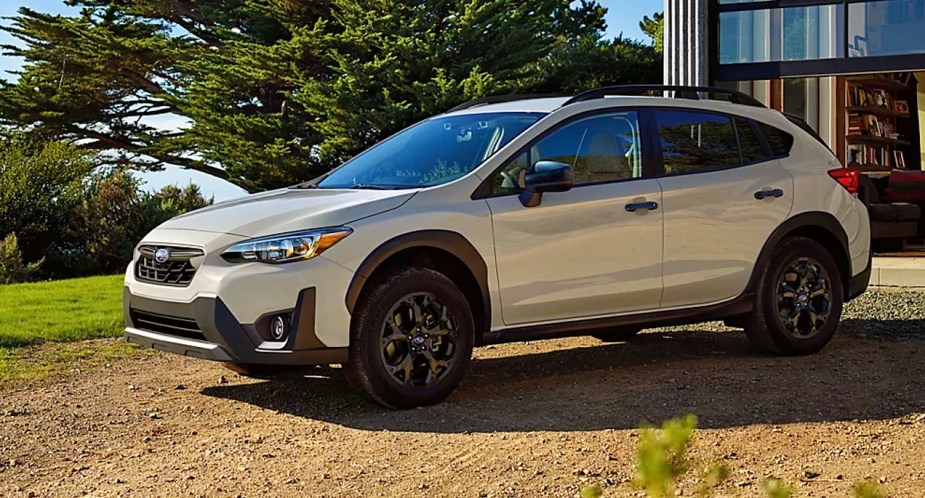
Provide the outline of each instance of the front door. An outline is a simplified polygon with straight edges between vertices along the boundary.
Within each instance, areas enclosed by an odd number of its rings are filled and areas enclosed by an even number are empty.
[[[745,119],[720,114],[675,110],[654,110],[654,120],[660,137],[663,168],[658,179],[663,192],[664,240],[664,289],[662,308],[672,308],[719,302],[736,297],[744,291],[760,252],[773,231],[789,217],[793,201],[793,178],[775,158],[775,152],[760,140],[757,125]]]
[[[503,319],[506,325],[584,318],[658,308],[662,290],[662,225],[661,196],[658,180],[644,177],[638,114],[631,111],[613,111],[571,121],[543,137],[505,166],[493,180],[493,195],[487,201],[491,210]],[[567,192],[545,194],[539,206],[523,207],[516,194],[522,186],[523,173],[540,161],[557,161],[573,165],[576,175],[575,187]]]

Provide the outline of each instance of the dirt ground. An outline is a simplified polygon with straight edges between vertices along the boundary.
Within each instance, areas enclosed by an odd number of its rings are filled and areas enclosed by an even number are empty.
[[[698,415],[702,429],[695,434],[692,455],[695,472],[714,460],[725,461],[733,475],[717,491],[716,496],[760,496],[759,482],[770,475],[796,486],[795,496],[848,497],[854,481],[872,478],[892,497],[925,497],[925,332],[921,321],[848,319],[830,347],[812,357],[779,358],[755,356],[742,333],[710,326],[646,332],[630,344],[603,344],[590,337],[481,348],[462,387],[444,404],[410,411],[385,411],[352,395],[336,369],[318,369],[269,381],[243,378],[216,364],[159,353],[135,355],[100,368],[30,386],[0,390],[0,496],[364,496],[574,496],[583,484],[600,483],[607,496],[641,495],[632,484],[634,451],[641,421],[659,422],[687,412]],[[691,478],[681,483],[682,495],[692,496],[697,483]]]

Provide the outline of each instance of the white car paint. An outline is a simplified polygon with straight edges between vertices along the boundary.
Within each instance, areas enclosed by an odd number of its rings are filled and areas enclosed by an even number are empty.
[[[206,256],[192,262],[199,268],[189,287],[166,287],[137,280],[131,263],[124,278],[130,295],[168,302],[191,302],[199,296],[219,296],[241,324],[252,324],[268,311],[294,307],[299,289],[318,288],[316,334],[326,347],[337,348],[349,345],[351,315],[344,301],[349,286],[366,258],[386,241],[417,230],[442,230],[458,233],[476,249],[487,266],[492,331],[532,324],[547,324],[720,303],[742,294],[760,251],[774,229],[789,218],[807,212],[828,212],[837,218],[849,239],[851,276],[863,273],[869,260],[869,227],[864,206],[825,173],[836,166],[832,154],[775,111],[725,102],[645,97],[612,97],[562,106],[564,98],[529,100],[470,108],[456,114],[523,111],[549,113],[470,173],[444,185],[413,190],[279,190],[221,204],[179,217],[153,230],[140,244],[200,247]],[[764,122],[793,134],[797,139],[789,158],[717,172],[580,187],[567,192],[546,194],[540,207],[526,208],[513,196],[473,200],[472,193],[502,164],[544,132],[577,115],[610,108],[672,107],[720,112]],[[354,232],[317,258],[292,264],[230,263],[219,257],[224,248],[253,236],[348,225]],[[658,201],[660,209],[650,212],[626,213],[623,205],[640,199]],[[770,188],[783,188],[785,197],[757,201],[753,192]]]

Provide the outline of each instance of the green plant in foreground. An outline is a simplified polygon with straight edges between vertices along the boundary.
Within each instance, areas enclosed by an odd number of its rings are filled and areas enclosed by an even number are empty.
[[[771,477],[766,479],[761,483],[761,487],[770,498],[789,498],[793,492],[793,488],[780,479]]]
[[[697,495],[703,497],[710,496],[711,490],[729,478],[730,474],[730,469],[722,462],[716,461],[710,463],[706,469],[702,478],[701,483],[698,487]]]
[[[675,496],[675,483],[689,468],[686,455],[692,436],[697,426],[697,417],[689,414],[682,417],[669,420],[663,423],[661,430],[650,427],[643,428],[636,454],[636,484],[645,490],[649,498],[671,498]],[[696,492],[697,496],[704,497],[710,496],[713,489],[730,477],[730,469],[722,462],[716,461],[710,463],[704,471]],[[768,498],[790,498],[794,492],[794,488],[778,478],[770,477],[761,482],[760,486]],[[884,494],[876,483],[870,481],[856,482],[853,488],[855,498],[884,498]],[[600,498],[604,495],[603,490],[598,484],[581,487],[579,494],[580,498]]]
[[[885,496],[878,485],[871,481],[862,481],[854,484],[853,489],[855,498],[883,498]]]
[[[595,484],[582,487],[580,491],[580,498],[601,498],[603,495],[603,490],[599,485]]]
[[[637,484],[645,490],[650,497],[657,498],[674,497],[674,481],[687,470],[686,451],[691,437],[697,425],[697,418],[690,414],[682,417],[665,421],[660,431],[650,428],[643,429],[636,455]]]

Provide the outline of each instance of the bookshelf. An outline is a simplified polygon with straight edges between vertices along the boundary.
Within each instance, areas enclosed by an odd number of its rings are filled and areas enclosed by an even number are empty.
[[[914,77],[907,73],[850,77],[845,79],[845,136],[846,164],[868,171],[906,169],[910,167],[909,161],[918,159],[911,140],[918,140],[917,120],[913,118],[916,95],[913,90],[915,83]]]

